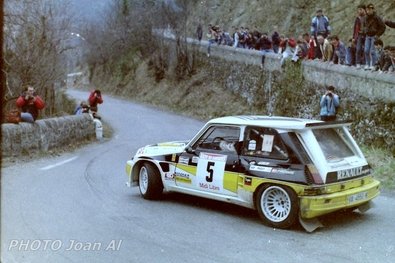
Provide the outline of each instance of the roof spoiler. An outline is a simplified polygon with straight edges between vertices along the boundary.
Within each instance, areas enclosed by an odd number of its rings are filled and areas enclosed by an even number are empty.
[[[312,128],[335,127],[345,126],[349,126],[353,123],[352,122],[351,120],[345,120],[343,121],[328,121],[322,122],[308,123],[306,124],[306,128]]]

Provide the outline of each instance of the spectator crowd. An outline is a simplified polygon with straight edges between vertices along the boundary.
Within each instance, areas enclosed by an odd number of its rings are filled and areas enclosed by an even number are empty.
[[[275,30],[271,33],[261,32],[256,28],[251,29],[247,27],[233,28],[232,34],[222,29],[217,25],[209,25],[207,36],[209,44],[208,49],[207,56],[210,56],[210,48],[212,44],[232,46],[235,48],[239,48],[259,50],[262,54],[262,66],[264,65],[265,59],[265,55],[271,53],[280,55],[282,66],[286,60],[290,59],[294,62],[305,59],[325,61],[330,63],[354,66],[359,69],[372,70],[376,70],[382,72],[395,72],[395,46],[385,45],[380,37],[384,34],[386,27],[395,28],[395,21],[384,19],[377,14],[373,4],[363,5],[357,5],[353,30],[350,34],[350,38],[346,42],[331,32],[330,20],[321,9],[316,11],[316,15],[312,18],[310,31],[299,36],[295,39],[294,37],[287,37]],[[202,37],[202,28],[200,24],[197,30],[199,42]]]

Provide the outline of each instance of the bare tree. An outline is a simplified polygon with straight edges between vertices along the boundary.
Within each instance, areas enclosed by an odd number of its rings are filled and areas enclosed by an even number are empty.
[[[157,4],[154,0],[147,1],[125,0],[113,0],[102,15],[103,19],[101,24],[88,24],[84,31],[84,35],[87,40],[87,44],[89,47],[85,56],[86,61],[91,69],[91,75],[97,65],[101,67],[110,75],[119,73],[112,68],[116,61],[121,68],[121,71],[126,74],[128,71],[133,70],[133,57],[143,57],[151,54],[155,50],[156,42],[152,40],[152,11]]]
[[[158,18],[155,25],[156,30],[161,28],[168,31],[170,30],[175,39],[176,47],[176,58],[177,58],[175,70],[176,79],[182,79],[194,73],[195,69],[196,55],[196,50],[190,48],[187,43],[188,21],[193,4],[191,1],[183,0],[170,0],[163,2],[157,16]],[[167,49],[163,42],[161,43],[159,50]]]
[[[191,3],[186,0],[168,0],[164,1],[154,0],[141,1],[137,0],[113,0],[104,13],[102,23],[97,25],[97,23],[88,25],[83,34],[86,38],[89,46],[85,58],[91,70],[91,77],[98,65],[103,70],[106,75],[116,77],[118,80],[135,69],[139,63],[138,59],[150,58],[150,66],[154,68],[154,72],[157,80],[163,79],[168,68],[169,46],[162,37],[158,36],[158,32],[162,30],[169,29],[174,33],[176,39],[175,52],[175,56],[176,61],[175,72],[177,78],[183,78],[193,73],[195,66],[195,53],[186,43],[187,28],[188,18],[190,17]]]
[[[55,104],[54,87],[55,83],[62,81],[66,75],[65,58],[65,51],[71,47],[67,43],[70,37],[72,17],[67,15],[68,5],[52,0],[26,0],[22,1],[14,0],[6,1],[5,8],[5,27],[4,31],[5,41],[5,56],[8,91],[8,96],[17,96],[21,92],[25,85],[33,85],[46,101],[47,105],[44,115],[49,115],[53,113]]]

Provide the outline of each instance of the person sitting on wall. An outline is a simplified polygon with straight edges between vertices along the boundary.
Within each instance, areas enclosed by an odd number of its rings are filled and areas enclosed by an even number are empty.
[[[27,87],[23,92],[18,98],[16,101],[16,106],[21,109],[21,121],[24,122],[34,123],[38,116],[39,112],[39,110],[42,110],[45,106],[45,104],[41,97],[39,96],[35,93],[35,89],[31,86],[27,86]]]
[[[89,113],[90,106],[89,108],[89,105],[85,102],[87,101],[82,101],[77,107],[74,112],[75,115],[79,115],[85,113]]]

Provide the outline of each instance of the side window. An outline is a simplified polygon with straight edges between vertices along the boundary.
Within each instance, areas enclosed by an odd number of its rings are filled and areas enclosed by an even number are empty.
[[[198,150],[213,150],[226,153],[237,153],[236,149],[240,136],[240,130],[238,127],[226,126],[212,126],[200,137],[198,141],[194,144],[193,149]]]
[[[255,156],[264,158],[281,159],[285,160],[289,158],[286,148],[283,143],[280,136],[276,130],[270,128],[254,127],[248,127],[246,130],[244,146],[244,155]]]

